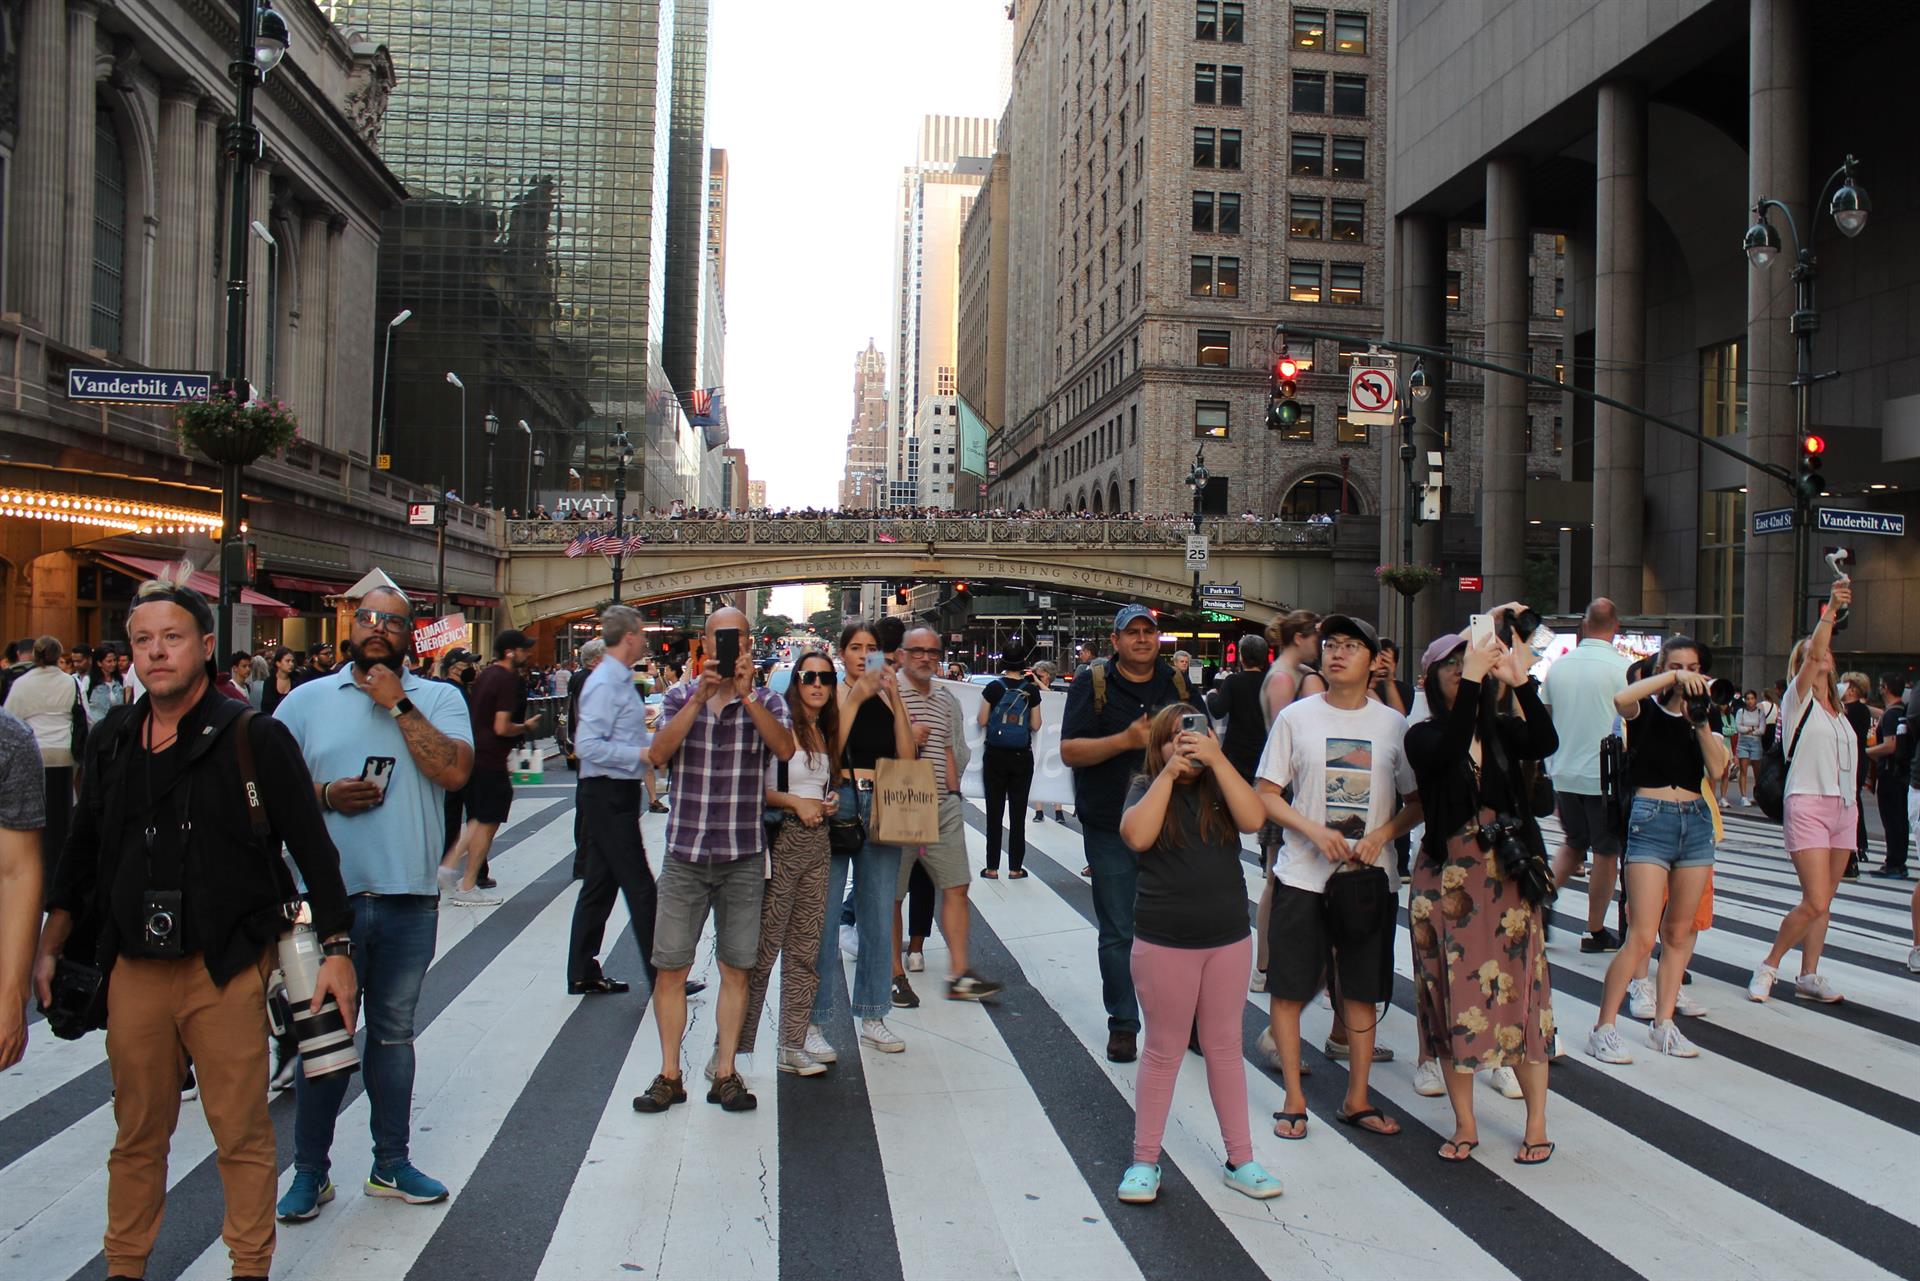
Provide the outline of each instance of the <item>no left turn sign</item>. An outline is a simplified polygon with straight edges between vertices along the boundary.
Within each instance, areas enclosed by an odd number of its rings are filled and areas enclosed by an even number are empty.
[[[1393,421],[1396,386],[1395,368],[1389,363],[1356,359],[1350,370],[1347,415],[1350,421],[1366,424],[1389,424]]]

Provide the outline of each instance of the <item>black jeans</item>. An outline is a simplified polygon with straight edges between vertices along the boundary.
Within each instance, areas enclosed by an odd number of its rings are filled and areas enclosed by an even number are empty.
[[[580,779],[577,792],[584,839],[585,874],[573,915],[567,970],[569,983],[589,982],[601,975],[598,957],[604,939],[605,925],[617,894],[624,893],[641,962],[650,985],[656,977],[652,960],[657,904],[656,883],[646,858],[639,827],[640,813],[644,806],[643,785],[639,780]]]
[[[1884,864],[1887,869],[1906,870],[1910,838],[1909,817],[1907,808],[1908,790],[1901,777],[1881,779],[1876,795],[1884,830],[1887,849]]]
[[[986,814],[986,868],[995,871],[1000,865],[1003,807],[1006,811],[1007,840],[1006,845],[1008,868],[1013,871],[1023,870],[1025,851],[1025,815],[1028,796],[1035,768],[1032,751],[987,748],[983,758],[983,778]]]
[[[44,767],[45,822],[42,834],[43,882],[46,892],[50,893],[53,885],[54,872],[64,847],[74,801],[73,780],[74,770],[72,766]]]

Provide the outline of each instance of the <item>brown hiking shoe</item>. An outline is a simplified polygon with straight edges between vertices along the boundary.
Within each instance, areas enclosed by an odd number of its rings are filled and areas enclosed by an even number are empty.
[[[749,1091],[739,1074],[735,1072],[715,1079],[706,1096],[709,1103],[718,1103],[725,1111],[734,1112],[757,1109],[757,1098]]]
[[[686,1102],[688,1097],[682,1080],[661,1074],[656,1076],[645,1092],[635,1097],[632,1102],[633,1110],[643,1113],[658,1113],[666,1111],[672,1104]]]

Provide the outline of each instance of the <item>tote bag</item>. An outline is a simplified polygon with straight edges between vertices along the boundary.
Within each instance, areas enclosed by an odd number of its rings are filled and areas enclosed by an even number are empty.
[[[876,843],[903,846],[925,846],[939,841],[939,796],[932,761],[880,758],[875,763],[870,825],[871,839]]]

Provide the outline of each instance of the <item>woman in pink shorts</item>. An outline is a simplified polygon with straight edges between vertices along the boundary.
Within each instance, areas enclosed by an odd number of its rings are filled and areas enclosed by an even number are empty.
[[[1771,996],[1779,963],[1795,945],[1801,948],[1802,962],[1793,993],[1800,998],[1828,1002],[1842,1001],[1842,994],[1817,970],[1829,921],[1831,902],[1857,844],[1858,745],[1856,735],[1842,710],[1831,643],[1835,612],[1851,605],[1851,581],[1843,579],[1833,584],[1830,598],[1813,633],[1794,647],[1789,660],[1789,680],[1781,705],[1780,742],[1789,759],[1784,811],[1784,839],[1802,889],[1802,900],[1783,920],[1771,950],[1753,975],[1747,990],[1751,999],[1764,1002]]]

